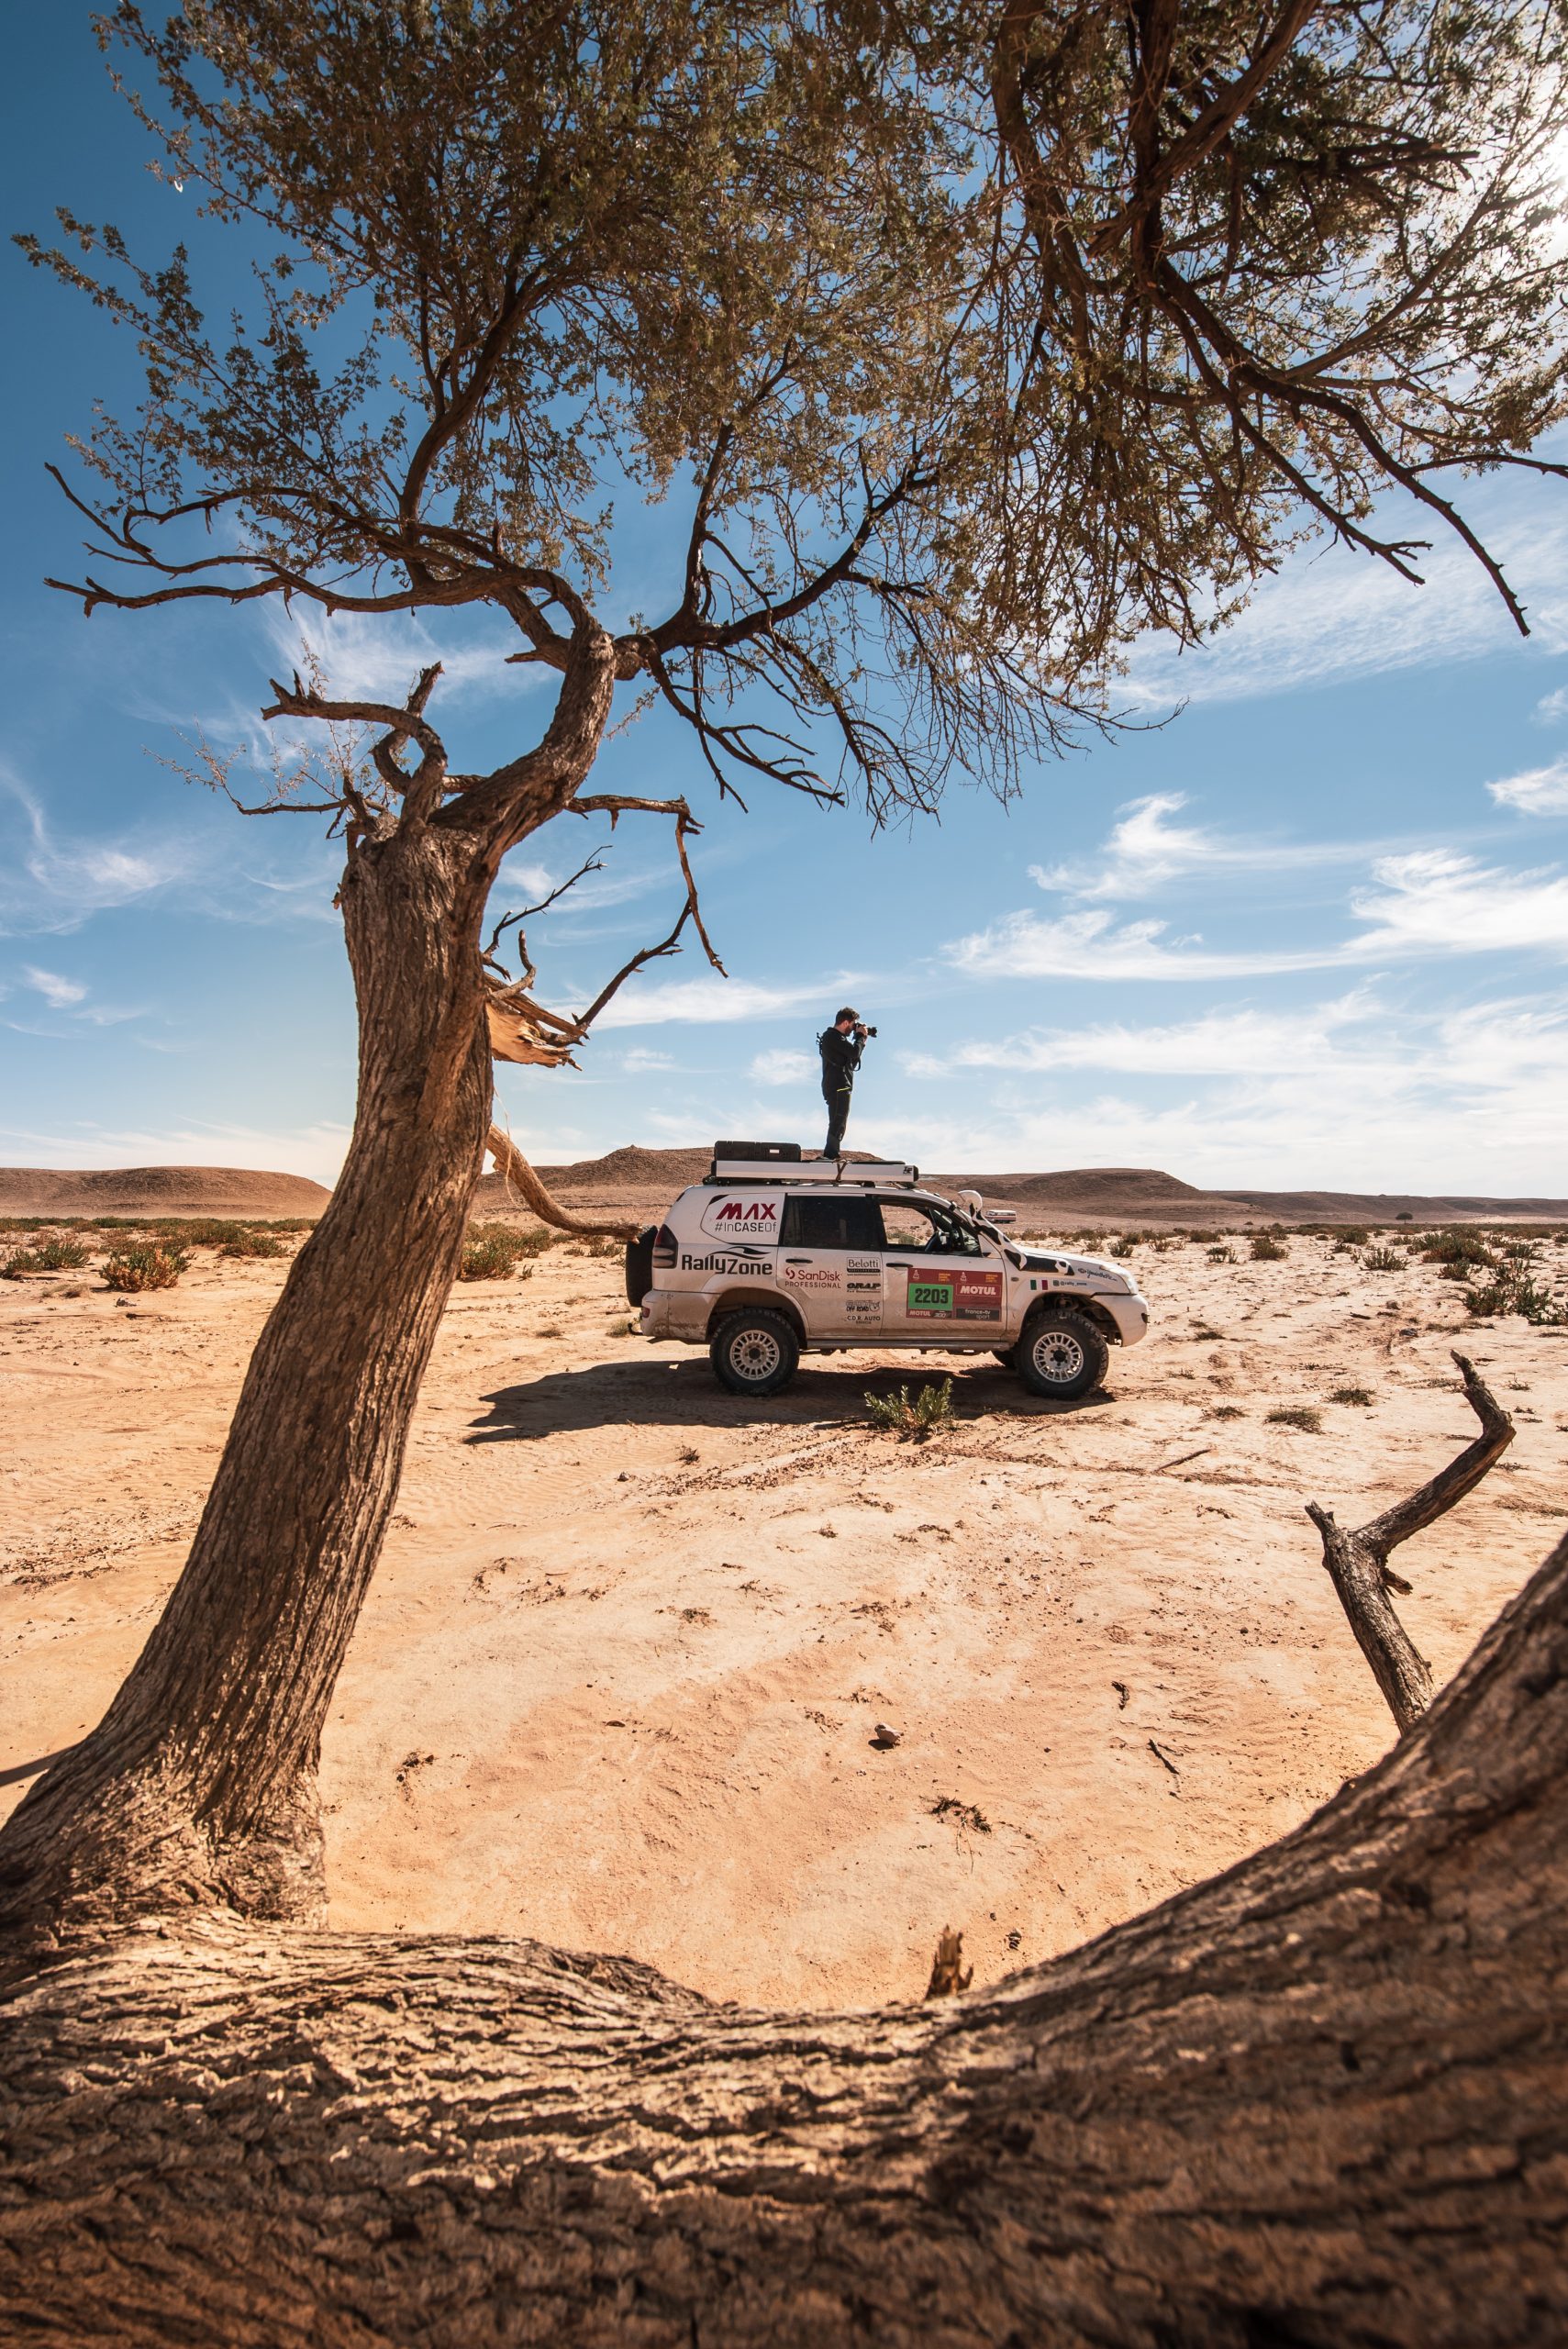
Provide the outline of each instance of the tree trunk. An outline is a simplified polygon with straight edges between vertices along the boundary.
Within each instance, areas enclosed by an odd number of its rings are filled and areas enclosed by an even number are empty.
[[[14,1984],[0,2036],[0,2315],[38,2348],[191,2349],[1556,2349],[1568,2322],[1568,1540],[1563,1542],[1427,1715],[1378,1766],[1280,1844],[1065,1958],[965,1998],[870,2014],[775,2016],[713,2006],[629,1963],[485,1940],[344,1937],[199,1919],[173,1936],[132,1933]]]
[[[213,1899],[260,1917],[308,1916],[320,1902],[321,1869],[315,1776],[322,1722],[395,1497],[412,1410],[456,1266],[490,1120],[491,1074],[477,941],[489,874],[472,836],[425,826],[361,840],[350,854],[339,894],[360,1014],[359,1092],[353,1138],[330,1204],[295,1261],[256,1347],[188,1563],[161,1618],[101,1724],[39,1783],[0,1834],[0,1923],[28,1922],[47,1942],[111,1916]]]

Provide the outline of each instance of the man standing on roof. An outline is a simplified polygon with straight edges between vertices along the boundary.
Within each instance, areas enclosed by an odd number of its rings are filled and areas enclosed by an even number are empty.
[[[845,1130],[850,1110],[854,1075],[859,1067],[869,1030],[852,1007],[840,1009],[833,1025],[817,1038],[822,1064],[822,1090],[829,1114],[824,1156],[841,1160]]]

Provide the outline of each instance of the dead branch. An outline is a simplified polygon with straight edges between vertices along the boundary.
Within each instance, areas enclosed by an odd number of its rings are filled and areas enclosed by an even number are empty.
[[[1412,1586],[1387,1565],[1389,1552],[1447,1512],[1477,1486],[1514,1439],[1514,1424],[1463,1354],[1454,1352],[1452,1357],[1462,1376],[1464,1394],[1481,1423],[1482,1434],[1453,1462],[1414,1494],[1358,1531],[1340,1527],[1330,1512],[1312,1501],[1306,1511],[1320,1532],[1326,1565],[1351,1629],[1403,1734],[1426,1711],[1433,1695],[1430,1667],[1412,1643],[1391,1603],[1390,1591],[1408,1594]]]
[[[639,1226],[629,1223],[588,1220],[573,1215],[554,1198],[531,1165],[506,1134],[493,1123],[486,1145],[510,1193],[516,1189],[518,1204],[527,1207],[542,1220],[558,1229],[581,1236],[611,1238],[629,1241],[637,1237]]]

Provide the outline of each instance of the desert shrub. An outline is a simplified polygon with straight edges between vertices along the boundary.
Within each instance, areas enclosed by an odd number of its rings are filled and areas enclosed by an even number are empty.
[[[1119,1237],[1112,1242],[1109,1252],[1112,1257],[1124,1260],[1131,1258],[1134,1252],[1135,1241],[1131,1235]]]
[[[1307,1406],[1284,1406],[1272,1409],[1265,1414],[1266,1423],[1286,1427],[1298,1431],[1314,1433],[1322,1432],[1322,1416],[1319,1408]]]
[[[953,1417],[951,1404],[952,1379],[950,1375],[938,1384],[926,1384],[912,1402],[907,1386],[900,1387],[897,1397],[881,1397],[867,1391],[865,1400],[873,1424],[906,1441],[924,1442],[934,1432],[951,1426]]]
[[[1498,1260],[1482,1236],[1469,1231],[1450,1230],[1425,1235],[1421,1253],[1422,1261],[1448,1265],[1494,1267]]]
[[[1251,1259],[1254,1262],[1273,1262],[1284,1260],[1288,1254],[1288,1249],[1269,1232],[1253,1234],[1251,1244]]]
[[[1518,1315],[1536,1326],[1558,1327],[1568,1325],[1568,1310],[1557,1297],[1517,1269],[1508,1268],[1486,1286],[1470,1286],[1464,1298],[1468,1312],[1476,1317]]]
[[[1333,1235],[1335,1252],[1350,1252],[1366,1246],[1371,1234],[1365,1227],[1340,1227]]]
[[[133,1294],[173,1286],[190,1264],[189,1252],[183,1249],[156,1243],[129,1246],[106,1259],[100,1272],[106,1286],[122,1293]]]
[[[221,1245],[219,1252],[223,1257],[232,1259],[276,1259],[288,1253],[283,1243],[271,1230],[242,1230]]]
[[[1367,1250],[1362,1258],[1363,1267],[1370,1272],[1385,1273],[1403,1269],[1404,1260],[1393,1248],[1383,1245],[1377,1245]]]
[[[1230,1420],[1240,1419],[1245,1416],[1243,1408],[1233,1404],[1226,1403],[1211,1407],[1205,1414],[1206,1419],[1216,1420]]]
[[[521,1237],[505,1226],[478,1227],[464,1244],[457,1277],[462,1281],[511,1278],[527,1252],[521,1244]],[[520,1277],[531,1277],[534,1266],[525,1264]]]
[[[1500,1252],[1504,1264],[1521,1265],[1532,1264],[1539,1261],[1540,1251],[1537,1243],[1527,1241],[1516,1241],[1505,1245]]]
[[[1221,1244],[1209,1247],[1206,1252],[1207,1261],[1213,1264],[1233,1264],[1237,1261],[1233,1248],[1227,1244]]]
[[[595,1260],[621,1260],[624,1254],[624,1242],[611,1237],[603,1236],[591,1239],[585,1244],[584,1252],[588,1258]]]
[[[1343,1386],[1333,1390],[1329,1399],[1336,1404],[1367,1408],[1373,1403],[1373,1391],[1360,1386]]]
[[[48,1272],[80,1269],[90,1262],[90,1251],[79,1242],[54,1237],[44,1240],[35,1247],[14,1252],[5,1264],[2,1276],[9,1278],[27,1272]]]

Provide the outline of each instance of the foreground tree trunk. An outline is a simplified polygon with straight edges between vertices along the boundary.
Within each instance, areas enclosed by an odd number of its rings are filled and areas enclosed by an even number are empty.
[[[765,2015],[711,2006],[633,1964],[494,1941],[344,1937],[209,1919],[135,1933],[12,1980],[0,2042],[0,2310],[18,2340],[211,2349],[476,2349],[548,2343],[573,2349],[976,2348],[983,2343],[1156,2349],[1477,2349],[1568,2337],[1568,1540],[1386,1760],[1291,1836],[1223,1876],[1054,1964],[952,2001],[838,2016]]]
[[[456,1266],[489,1123],[491,1080],[476,941],[485,891],[470,841],[428,829],[359,843],[343,875],[341,904],[361,1019],[360,1097],[351,1145],[329,1205],[299,1254],[255,1350],[190,1557],[169,1605],[103,1721],[25,1800],[0,1841],[0,1916],[46,1935],[74,1932],[102,1917],[215,1898],[257,1916],[310,1915],[321,1896],[315,1776],[322,1723],[395,1497],[412,1410]]]

